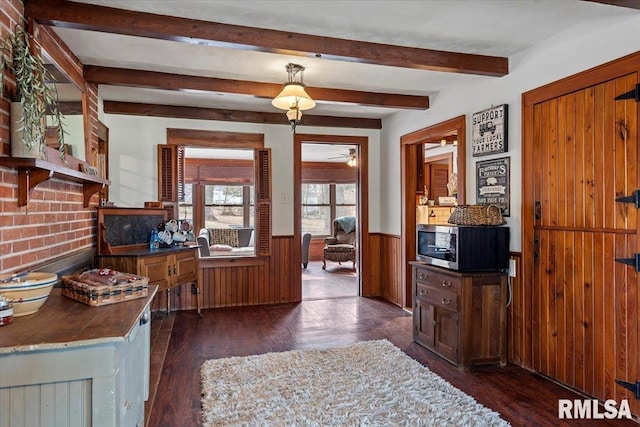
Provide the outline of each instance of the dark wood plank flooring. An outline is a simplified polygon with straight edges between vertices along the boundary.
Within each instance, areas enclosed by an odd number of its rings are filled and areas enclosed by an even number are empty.
[[[600,420],[559,420],[557,416],[558,398],[579,399],[578,395],[540,376],[512,365],[479,367],[463,372],[412,341],[410,313],[381,299],[351,297],[310,301],[289,305],[204,310],[201,319],[192,311],[173,313],[174,319],[172,333],[149,419],[149,426],[200,426],[201,411],[199,370],[202,363],[208,359],[241,356],[296,349],[325,348],[346,345],[361,341],[385,338],[458,388],[471,395],[480,403],[498,412],[514,426],[638,426],[634,421]]]

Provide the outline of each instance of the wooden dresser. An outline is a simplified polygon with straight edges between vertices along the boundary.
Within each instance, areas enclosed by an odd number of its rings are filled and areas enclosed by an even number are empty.
[[[201,309],[201,296],[199,279],[198,246],[172,246],[165,248],[150,250],[149,245],[150,232],[161,223],[165,223],[169,218],[169,210],[161,208],[134,208],[100,207],[97,211],[97,228],[98,242],[96,264],[99,268],[108,268],[149,278],[149,284],[158,286],[158,292],[166,292],[166,311],[170,312],[170,297],[171,289],[189,283],[195,284],[196,288],[197,311],[200,316]]]
[[[144,276],[149,278],[149,284],[158,286],[158,292],[165,291],[167,295],[167,314],[171,311],[169,294],[172,288],[185,284],[194,283],[197,288],[197,310],[199,315],[201,311],[200,290],[198,276],[198,248],[187,246],[153,250],[145,249],[136,249],[109,255],[96,255],[98,268],[110,268],[116,270]]]
[[[501,272],[459,272],[414,261],[410,262],[412,268],[413,322],[413,337],[416,342],[463,369],[475,365],[495,363],[506,364],[506,312],[507,294],[506,275]]]

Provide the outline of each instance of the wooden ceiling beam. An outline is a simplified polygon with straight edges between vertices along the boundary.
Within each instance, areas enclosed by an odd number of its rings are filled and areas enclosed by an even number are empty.
[[[640,2],[637,0],[584,0],[586,1],[604,4],[607,5],[617,6],[622,7],[634,9],[640,9]]]
[[[419,48],[351,40],[226,24],[133,11],[61,0],[25,0],[25,15],[40,23],[60,27],[104,32],[221,47],[283,54],[415,69],[501,77],[509,73],[509,58]]]
[[[261,98],[272,99],[282,90],[283,84],[266,83],[166,73],[159,72],[92,66],[84,66],[84,78],[90,83],[135,87],[140,87],[169,90],[192,90],[250,95]],[[315,101],[336,102],[381,107],[415,109],[429,109],[429,96],[419,96],[322,88],[306,87],[308,93]]]
[[[104,101],[103,106],[105,114],[117,114],[160,117],[240,122],[244,122],[268,124],[289,124],[284,112],[280,113],[256,112],[249,111],[177,106],[109,101]],[[304,114],[299,125],[305,126],[336,127],[370,129],[382,129],[382,119],[323,116]]]

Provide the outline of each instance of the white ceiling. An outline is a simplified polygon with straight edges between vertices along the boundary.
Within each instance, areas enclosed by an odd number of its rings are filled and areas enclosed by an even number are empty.
[[[610,23],[609,19],[637,15],[638,10],[577,0],[473,0],[369,1],[252,1],[163,0],[75,0],[83,3],[232,24],[354,40],[485,55],[509,57],[576,25],[588,25],[593,28]],[[64,28],[54,29],[84,64],[273,83],[283,83],[286,79],[285,65],[291,61],[305,66],[304,82],[309,86],[340,89],[430,96],[432,105],[438,93],[463,82],[499,78],[482,76],[420,70],[208,46]],[[218,108],[268,112],[279,112],[268,100],[249,96],[203,92],[184,92],[100,85],[99,94],[103,100]],[[381,118],[398,110],[373,106],[320,102],[307,114],[352,117]]]

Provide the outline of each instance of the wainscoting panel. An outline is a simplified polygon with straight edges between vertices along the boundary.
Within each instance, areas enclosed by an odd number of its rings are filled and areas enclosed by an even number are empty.
[[[381,294],[384,298],[395,304],[402,306],[404,301],[404,285],[402,281],[401,248],[401,240],[400,236],[380,234],[380,272]]]
[[[274,304],[297,302],[301,300],[301,276],[291,261],[293,254],[293,236],[273,236],[273,251],[271,257],[258,257],[254,258],[221,260],[201,259],[200,264],[202,271],[202,308],[212,308]],[[171,290],[171,310],[188,310],[197,308],[197,300],[190,283]],[[157,295],[152,304],[152,310],[166,310],[166,292]]]

